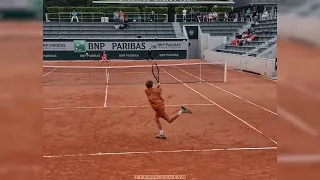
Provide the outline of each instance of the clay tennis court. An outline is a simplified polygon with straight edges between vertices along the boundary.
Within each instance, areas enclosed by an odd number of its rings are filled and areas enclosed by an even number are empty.
[[[167,112],[171,115],[177,112],[179,106],[184,105],[193,111],[192,115],[183,114],[172,125],[161,121],[168,139],[160,140],[155,138],[158,132],[156,125],[153,121],[154,113],[147,101],[144,91],[145,87],[143,82],[153,77],[151,71],[151,62],[130,62],[126,61],[112,62],[108,68],[102,67],[96,67],[98,62],[44,62],[44,66],[51,66],[43,69],[44,117],[44,132],[45,136],[44,155],[45,164],[44,175],[45,179],[88,179],[92,180],[111,179],[134,179],[134,175],[182,175],[188,179],[277,179],[276,159],[277,155],[276,133],[275,129],[277,116],[276,111],[277,102],[276,91],[276,82],[256,76],[228,69],[227,74],[227,82],[223,82],[223,67],[201,65],[203,74],[199,75],[199,59],[190,61],[163,61],[157,62],[160,66],[160,82],[168,82],[162,84]],[[201,75],[204,82],[198,82]],[[127,66],[144,66],[137,68]]]

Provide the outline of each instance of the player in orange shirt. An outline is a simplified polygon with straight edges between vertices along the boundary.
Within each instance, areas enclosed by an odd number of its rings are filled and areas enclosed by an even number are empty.
[[[153,88],[153,83],[151,80],[147,80],[145,84],[147,89],[145,91],[146,94],[149,102],[151,106],[155,112],[155,120],[158,126],[160,133],[156,138],[162,139],[166,139],[166,137],[163,130],[159,120],[161,118],[165,119],[168,123],[172,123],[175,120],[183,113],[187,113],[192,114],[192,112],[186,108],[182,106],[181,105],[180,109],[177,114],[170,118],[166,112],[165,110],[164,99],[162,96],[162,89],[160,86],[160,82],[159,85],[155,88]]]
[[[100,62],[100,67],[102,63],[105,62],[108,64],[107,55],[104,50],[103,53],[101,57],[102,58]]]

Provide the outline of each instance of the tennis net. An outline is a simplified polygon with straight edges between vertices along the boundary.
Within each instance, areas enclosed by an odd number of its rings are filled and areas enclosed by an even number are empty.
[[[108,85],[143,84],[147,80],[155,80],[152,73],[152,65],[141,65],[137,66],[96,66],[43,66],[43,86],[76,85]],[[226,82],[226,77],[227,71],[226,64],[222,63],[186,63],[182,64],[168,64],[158,65],[159,69],[159,75],[161,84],[197,83],[202,81],[211,82]]]

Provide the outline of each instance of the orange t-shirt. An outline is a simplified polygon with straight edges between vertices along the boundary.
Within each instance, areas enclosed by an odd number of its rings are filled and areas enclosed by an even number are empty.
[[[122,12],[119,14],[120,18],[124,18],[124,13]]]
[[[162,105],[164,105],[164,98],[162,96],[162,90],[159,86],[158,88],[154,88],[146,89],[145,92],[147,96],[149,102],[151,106],[154,110],[156,110]]]

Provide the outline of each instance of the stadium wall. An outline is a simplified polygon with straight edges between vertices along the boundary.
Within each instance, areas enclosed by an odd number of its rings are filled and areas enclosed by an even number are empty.
[[[94,39],[82,40],[60,39],[43,39],[43,60],[100,60],[101,58],[102,51],[105,51],[107,54],[109,59],[122,59],[145,60],[147,56],[147,50],[152,47],[154,59],[187,59],[188,39],[160,39],[162,40],[154,39],[116,39],[112,40],[108,39]]]
[[[227,37],[225,36],[209,36],[211,35],[207,33],[203,33],[201,36],[201,44],[200,42],[201,46],[201,52],[205,51],[206,50],[211,50],[215,49],[223,44],[226,44],[227,40]]]
[[[222,53],[214,51],[210,51],[206,50],[208,51],[204,51],[202,56],[204,61],[213,62],[220,62],[227,63],[227,66],[234,69],[239,70],[250,72],[261,75],[266,76],[271,78],[276,76],[275,63],[275,59],[270,59],[260,58],[249,56],[243,56],[234,54]]]
[[[263,58],[274,59],[277,57],[277,44],[275,44],[269,48],[264,52],[258,55],[257,57]]]

